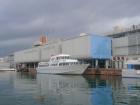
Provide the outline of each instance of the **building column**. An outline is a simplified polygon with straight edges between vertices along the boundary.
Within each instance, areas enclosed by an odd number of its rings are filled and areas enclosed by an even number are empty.
[[[106,69],[108,69],[109,65],[109,60],[107,60],[106,59],[105,64]]]
[[[115,61],[115,68],[118,69],[118,61]]]
[[[95,68],[98,68],[98,60],[96,58],[95,63]]]
[[[114,68],[113,64],[114,66],[114,61],[111,60],[110,63],[110,67],[113,68]]]
[[[94,60],[92,58],[91,63],[91,67],[94,68],[95,68],[94,65]]]
[[[123,68],[126,69],[127,67],[126,61],[123,61]]]
[[[123,69],[123,61],[119,61],[119,69]]]
[[[34,70],[36,68],[36,64],[34,62],[34,68],[33,66]]]

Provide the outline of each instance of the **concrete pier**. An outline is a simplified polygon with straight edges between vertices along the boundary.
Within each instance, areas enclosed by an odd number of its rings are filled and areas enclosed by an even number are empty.
[[[27,70],[31,73],[37,73],[36,69],[35,68],[31,68]]]
[[[103,68],[102,70],[102,68],[98,69],[92,68],[88,68],[84,73],[84,75],[112,75],[121,76],[122,74],[122,73],[121,69],[108,68],[108,69]]]
[[[36,70],[35,70],[38,64],[35,62],[31,62],[33,63],[22,63],[16,64],[17,73],[18,72],[36,72]]]

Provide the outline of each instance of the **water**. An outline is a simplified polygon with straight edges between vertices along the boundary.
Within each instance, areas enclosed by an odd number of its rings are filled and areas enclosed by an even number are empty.
[[[59,75],[55,75],[39,74],[35,75],[27,73],[18,73],[11,71],[13,72],[0,72],[0,105],[140,105],[140,79],[135,79],[123,78],[116,76],[112,77],[102,76],[81,76]]]

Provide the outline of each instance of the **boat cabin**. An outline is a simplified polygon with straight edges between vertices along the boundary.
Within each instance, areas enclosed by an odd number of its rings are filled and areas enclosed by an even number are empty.
[[[136,60],[129,60],[126,62],[127,68],[127,69],[131,70],[129,69],[140,70],[140,59]]]
[[[71,58],[70,55],[64,54],[59,54],[61,55],[53,56],[51,57],[50,61],[45,63],[46,62],[41,62],[39,63],[39,67],[48,66],[64,66],[78,64],[79,63],[78,60],[74,59]]]

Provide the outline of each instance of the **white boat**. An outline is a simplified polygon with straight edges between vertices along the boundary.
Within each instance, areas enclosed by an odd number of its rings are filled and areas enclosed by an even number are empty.
[[[127,77],[140,78],[140,59],[136,59],[138,60],[129,60],[126,62],[127,68],[122,70],[122,77]]]
[[[40,62],[37,68],[37,73],[41,73],[56,74],[83,74],[85,70],[86,70],[89,65],[90,64],[80,64],[78,60],[77,59],[73,59],[69,56],[71,55],[63,54],[58,54],[60,55],[53,56],[51,57],[49,62]]]

